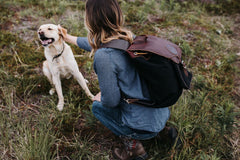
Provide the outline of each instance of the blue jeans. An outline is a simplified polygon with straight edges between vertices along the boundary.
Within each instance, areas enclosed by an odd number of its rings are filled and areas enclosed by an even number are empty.
[[[95,101],[94,100],[92,107],[92,111],[95,117],[105,126],[112,131],[115,135],[140,140],[144,140],[149,139],[154,137],[159,133],[154,132],[150,132],[141,130],[137,130],[129,127],[124,124],[121,119],[121,112],[120,107],[111,108],[105,107],[103,106],[101,102]]]

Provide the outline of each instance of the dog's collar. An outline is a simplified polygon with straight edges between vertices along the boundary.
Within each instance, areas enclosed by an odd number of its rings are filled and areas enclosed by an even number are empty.
[[[61,56],[63,52],[65,47],[64,42],[63,44],[62,51],[58,54],[53,57],[52,61],[54,61],[54,59],[60,57]]]

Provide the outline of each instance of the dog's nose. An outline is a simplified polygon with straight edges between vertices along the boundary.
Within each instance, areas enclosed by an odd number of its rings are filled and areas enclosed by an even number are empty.
[[[38,34],[40,35],[44,35],[44,32],[43,31],[39,31]]]

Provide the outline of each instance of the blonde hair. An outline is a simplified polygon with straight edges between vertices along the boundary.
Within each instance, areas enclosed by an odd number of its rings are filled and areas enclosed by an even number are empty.
[[[88,0],[86,3],[85,21],[85,25],[88,30],[88,40],[92,48],[92,50],[91,54],[95,52],[100,47],[102,43],[106,43],[114,39],[123,39],[128,41],[131,43],[133,40],[133,36],[132,32],[124,28],[123,27],[123,22],[124,24],[122,12],[118,3],[117,0]]]

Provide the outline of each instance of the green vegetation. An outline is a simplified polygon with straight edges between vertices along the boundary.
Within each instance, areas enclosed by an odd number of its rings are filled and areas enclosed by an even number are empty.
[[[18,0],[6,1],[0,0],[0,86],[0,159],[6,160],[13,159],[27,160],[82,159],[112,159],[111,148],[119,144],[118,138],[98,122],[91,112],[91,102],[83,92],[77,82],[71,79],[70,81],[63,80],[63,91],[65,99],[65,108],[61,113],[56,109],[57,95],[49,96],[50,85],[42,73],[41,68],[44,60],[43,49],[38,40],[36,32],[40,25],[46,23],[60,24],[66,28],[71,35],[86,36],[87,32],[84,27],[84,1],[62,0],[47,1],[27,0]],[[237,0],[227,1],[218,1],[214,4],[207,4],[189,1],[179,2],[172,0],[137,0],[133,1],[125,0],[119,0],[126,20],[125,25],[136,34],[149,34],[158,36],[172,41],[180,46],[184,53],[183,58],[188,67],[194,74],[191,90],[185,92],[178,102],[171,109],[171,117],[167,125],[176,127],[183,144],[180,148],[174,146],[170,147],[154,139],[143,142],[152,160],[168,159],[191,160],[236,160],[240,158],[239,147],[239,110],[240,98],[239,85],[239,59],[237,55],[240,51],[239,45],[240,41],[240,16],[237,12],[240,4]],[[95,94],[99,91],[97,79],[92,67],[92,59],[88,58],[88,54],[75,46],[71,45],[75,55],[83,55],[83,57],[76,57],[80,70],[89,81],[89,88]]]

